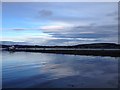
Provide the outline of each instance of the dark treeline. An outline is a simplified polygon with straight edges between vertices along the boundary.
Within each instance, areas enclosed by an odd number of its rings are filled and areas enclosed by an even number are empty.
[[[92,44],[82,44],[70,46],[46,46],[32,45],[13,45],[17,48],[94,48],[92,49],[96,48],[94,49],[99,48],[103,49],[101,48],[110,49],[120,49],[120,44],[110,43],[94,43]],[[1,44],[2,48],[7,48],[13,46],[11,45],[2,45]]]

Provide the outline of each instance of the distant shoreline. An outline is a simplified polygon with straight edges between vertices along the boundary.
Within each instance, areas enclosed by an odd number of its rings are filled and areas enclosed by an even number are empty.
[[[109,43],[95,43],[93,44],[82,44],[71,46],[43,46],[33,45],[35,46],[31,45],[33,46],[27,45],[2,45],[2,46],[1,50],[10,51],[14,51],[12,52],[18,51],[33,52],[49,53],[61,54],[65,54],[80,55],[86,55],[101,56],[109,56],[116,57],[120,57],[120,46],[119,44]]]
[[[48,53],[59,54],[63,54],[76,55],[82,55],[95,56],[107,56],[116,57],[120,57],[120,50],[101,50],[103,49],[99,50],[91,50],[93,49],[89,50],[33,50],[27,49],[29,50],[14,50],[16,51],[12,50],[6,50],[8,51],[12,52],[10,51],[15,52],[31,52],[44,53]]]

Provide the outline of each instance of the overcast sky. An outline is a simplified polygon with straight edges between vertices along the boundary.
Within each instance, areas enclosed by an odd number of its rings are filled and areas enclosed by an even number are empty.
[[[3,38],[0,40],[7,41],[26,42],[34,44],[45,45],[70,45],[88,43],[118,43],[118,25],[117,27],[118,21],[118,3],[108,2],[95,2],[89,2],[91,3],[85,2],[74,2],[76,3],[70,2],[72,3],[68,2],[67,3],[63,2],[53,3],[55,2],[44,2],[46,3],[40,2],[32,2],[14,3],[16,2],[8,3],[6,2],[2,3],[2,30]]]

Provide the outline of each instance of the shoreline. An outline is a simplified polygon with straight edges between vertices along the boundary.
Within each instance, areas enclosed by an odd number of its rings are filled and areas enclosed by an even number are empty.
[[[77,55],[84,55],[97,56],[107,56],[116,57],[120,57],[120,50],[108,50],[110,49],[106,50],[105,49],[97,50],[94,49],[92,50],[93,49],[89,50],[85,49],[87,50],[39,50],[25,49],[27,50],[23,49],[25,50],[21,49],[16,49],[18,50],[5,50],[8,51],[17,52],[15,51],[19,52],[18,51],[30,52],[34,52],[47,53],[60,54],[64,54]]]

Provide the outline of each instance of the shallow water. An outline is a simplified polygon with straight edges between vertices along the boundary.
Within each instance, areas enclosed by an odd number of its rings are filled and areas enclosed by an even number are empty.
[[[95,88],[93,87],[102,88],[107,88],[105,87],[113,88],[118,86],[118,58],[111,57],[91,56],[74,55],[56,54],[42,53],[22,52],[9,52],[3,51],[2,56],[2,76],[3,74],[2,80],[3,88],[23,88],[42,87],[48,87],[52,88],[61,87],[86,88],[84,87],[91,88]]]

